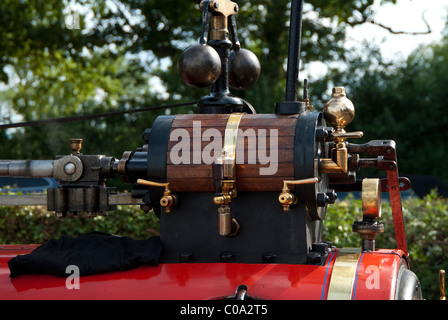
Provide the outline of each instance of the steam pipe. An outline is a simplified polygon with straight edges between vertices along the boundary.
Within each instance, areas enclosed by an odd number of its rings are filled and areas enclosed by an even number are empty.
[[[0,176],[25,177],[52,177],[54,168],[54,160],[19,160],[5,161],[1,160],[0,163]]]
[[[289,45],[288,62],[287,71],[286,94],[285,98],[287,102],[297,101],[298,82],[299,76],[300,53],[301,47],[302,20],[303,8],[303,0],[292,0],[291,3],[290,31]]]

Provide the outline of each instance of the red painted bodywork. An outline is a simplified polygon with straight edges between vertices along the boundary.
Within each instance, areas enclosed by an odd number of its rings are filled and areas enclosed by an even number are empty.
[[[326,299],[334,263],[339,250],[335,249],[329,254],[324,266],[281,264],[204,263],[161,264],[157,267],[151,266],[142,266],[132,270],[80,277],[80,288],[68,290],[65,284],[66,279],[49,275],[24,275],[10,279],[7,261],[14,256],[31,252],[37,246],[29,245],[2,245],[0,249],[0,299],[56,300],[61,299],[81,299],[85,300],[102,299],[190,300],[220,299],[233,295],[240,284],[247,284],[249,296],[271,300],[315,300]],[[363,253],[359,259],[353,294],[353,299],[393,299],[398,268],[403,261],[403,252],[396,250],[378,250],[371,253]],[[372,288],[372,278],[375,270],[379,270],[379,286]]]

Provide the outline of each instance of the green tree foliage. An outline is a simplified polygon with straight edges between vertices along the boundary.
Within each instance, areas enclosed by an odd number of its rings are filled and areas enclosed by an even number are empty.
[[[143,0],[47,0],[5,0],[0,3],[0,79],[3,84],[0,91],[1,117],[4,122],[14,121],[13,114],[19,114],[25,121],[116,110],[124,110],[181,101],[194,101],[208,93],[207,89],[200,90],[184,86],[177,72],[177,60],[182,51],[200,39],[201,15],[197,4],[201,1]],[[50,158],[57,154],[67,154],[67,138],[80,137],[86,140],[84,152],[102,153],[117,156],[142,144],[140,135],[160,111],[143,115],[102,119],[67,125],[28,128],[10,133],[1,132],[0,158]],[[261,61],[263,72],[259,81],[252,89],[235,93],[251,102],[259,112],[272,113],[275,102],[284,100],[285,63],[288,43],[289,4],[287,0],[275,1],[265,0],[239,2],[240,8],[237,21],[239,37],[243,46],[255,52]],[[334,61],[342,58],[345,27],[362,19],[373,0],[328,1],[319,0],[305,6],[302,51],[303,63]],[[154,85],[157,79],[163,86]],[[181,111],[195,111],[193,107]]]
[[[347,60],[347,70],[334,69],[325,80],[320,82],[321,87],[325,87],[327,79],[333,83],[346,86],[349,98],[354,102],[356,111],[355,119],[347,129],[352,131],[359,130],[364,132],[364,137],[359,143],[377,139],[391,139],[397,141],[399,171],[404,174],[417,174],[438,176],[448,181],[448,173],[444,165],[445,158],[448,153],[448,148],[446,143],[448,136],[445,129],[448,125],[448,118],[445,113],[448,96],[447,86],[448,80],[448,37],[444,37],[442,42],[420,47],[416,50],[404,61],[385,61],[382,57],[378,48],[373,48],[367,45],[363,51],[364,55],[349,56]],[[320,101],[316,96],[317,104],[321,107],[325,101]]]

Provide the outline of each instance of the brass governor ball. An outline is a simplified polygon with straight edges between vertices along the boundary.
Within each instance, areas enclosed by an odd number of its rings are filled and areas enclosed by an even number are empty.
[[[210,86],[218,79],[221,73],[221,60],[219,55],[215,49],[208,45],[204,44],[197,44],[184,51],[181,56],[178,63],[178,70],[181,77],[186,84],[193,87],[202,88]]]
[[[355,109],[353,104],[346,96],[345,87],[335,87],[332,91],[332,96],[330,100],[325,104],[323,111],[324,116],[326,121],[330,123],[332,126],[338,130],[343,130],[347,125],[351,123],[354,117],[355,113]]]
[[[237,51],[232,51],[230,56],[229,77],[229,85],[233,88],[239,90],[243,90],[248,88],[252,86],[258,79],[260,75],[261,68],[260,63],[257,57],[254,53],[249,50],[245,49],[241,49]]]

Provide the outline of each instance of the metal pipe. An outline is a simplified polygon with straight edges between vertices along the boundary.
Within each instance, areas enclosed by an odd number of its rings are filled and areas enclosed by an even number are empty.
[[[38,178],[47,177],[53,177],[54,167],[54,160],[0,160],[0,176],[25,177],[34,177]]]
[[[291,0],[291,7],[290,30],[289,44],[288,63],[287,71],[286,94],[286,101],[289,102],[297,101],[297,93],[298,87],[299,71],[301,43],[302,23],[303,5],[303,0]]]

